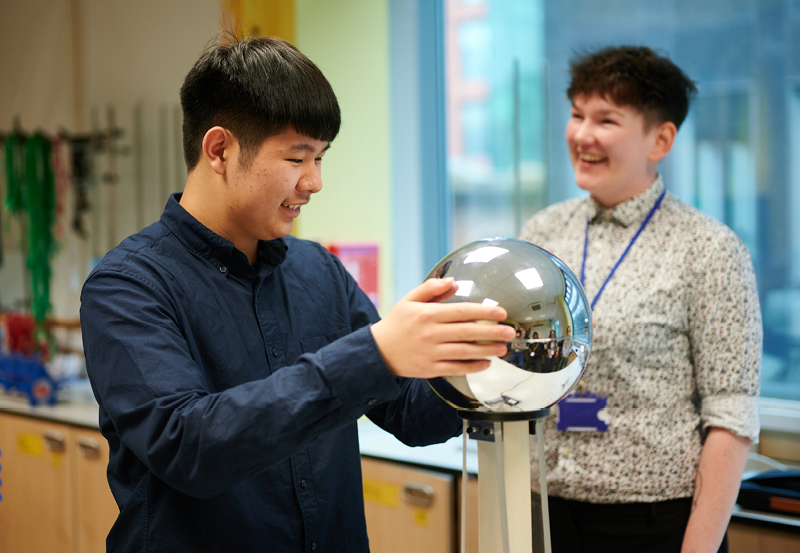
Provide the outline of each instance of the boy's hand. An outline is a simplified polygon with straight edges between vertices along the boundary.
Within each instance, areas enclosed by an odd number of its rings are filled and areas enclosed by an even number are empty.
[[[508,325],[484,324],[475,321],[501,322],[507,318],[505,309],[467,302],[444,304],[437,303],[452,296],[458,290],[452,278],[428,280],[413,290],[397,303],[384,319],[372,325],[373,336],[391,372],[403,377],[430,378],[449,375],[461,375],[482,370],[490,366],[487,357],[505,355],[507,351],[506,343],[515,337],[514,329]]]

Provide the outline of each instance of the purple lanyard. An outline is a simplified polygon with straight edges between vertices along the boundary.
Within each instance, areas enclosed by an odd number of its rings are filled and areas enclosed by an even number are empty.
[[[627,255],[629,251],[644,229],[648,224],[664,198],[666,193],[666,188],[662,193],[644,220],[629,244],[605,280],[591,303],[591,309],[593,310],[595,305],[607,284],[611,279],[615,272]],[[581,284],[585,287],[585,270],[588,246],[589,228],[589,218],[587,214],[587,219],[584,244],[583,256],[581,272]]]

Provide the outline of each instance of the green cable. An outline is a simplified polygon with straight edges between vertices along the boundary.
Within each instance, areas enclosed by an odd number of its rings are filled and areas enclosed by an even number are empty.
[[[23,201],[28,213],[29,223],[28,227],[29,235],[27,264],[31,277],[31,309],[40,331],[44,330],[44,321],[51,307],[50,299],[51,259],[56,249],[54,234],[56,197],[54,173],[52,168],[51,147],[50,141],[37,132],[25,142],[25,184],[23,194]]]

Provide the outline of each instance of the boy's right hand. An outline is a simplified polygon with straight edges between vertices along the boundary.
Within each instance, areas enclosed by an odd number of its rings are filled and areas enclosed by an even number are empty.
[[[402,298],[382,320],[372,325],[373,336],[390,371],[402,377],[427,378],[451,375],[462,375],[483,370],[489,366],[488,357],[505,355],[507,350],[506,342],[510,342],[515,336],[514,328],[506,325],[485,324],[485,321],[500,322],[507,318],[506,311],[500,307],[465,302],[444,304],[438,303],[456,293],[457,288],[452,278],[440,279],[429,279]]]

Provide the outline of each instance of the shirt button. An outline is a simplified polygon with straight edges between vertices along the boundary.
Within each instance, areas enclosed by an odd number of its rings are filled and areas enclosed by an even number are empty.
[[[371,399],[368,401],[368,405],[371,406],[375,405],[377,402],[377,400],[375,399]]]
[[[602,242],[598,241],[596,241],[593,243],[593,247],[598,250],[602,249]]]
[[[276,357],[278,356],[278,352],[277,348],[273,348],[272,350],[272,354],[275,358]]]
[[[311,545],[311,549],[312,551],[316,550],[316,542],[312,542]]]
[[[560,455],[565,457],[569,455],[569,449],[566,447],[564,447],[559,450]]]
[[[307,486],[307,480],[303,479],[301,479],[301,487],[306,488]]]
[[[219,270],[220,270],[221,273],[226,273],[227,271],[227,267],[225,266],[220,266]]]

